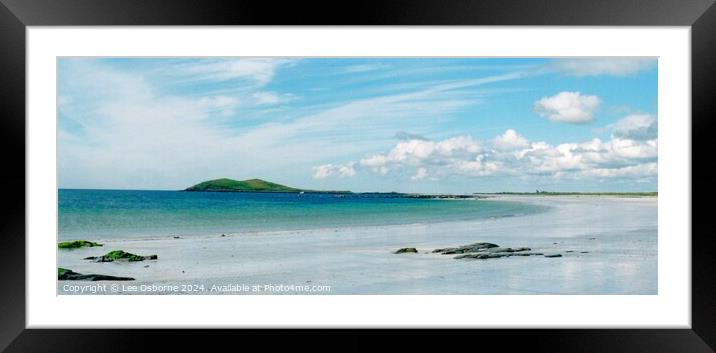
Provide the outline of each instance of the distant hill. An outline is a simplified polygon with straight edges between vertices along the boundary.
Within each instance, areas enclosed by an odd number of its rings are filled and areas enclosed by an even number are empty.
[[[300,192],[305,190],[294,188],[279,184],[266,181],[259,179],[254,179],[239,181],[226,178],[205,181],[185,189],[185,191],[217,191],[240,192]]]

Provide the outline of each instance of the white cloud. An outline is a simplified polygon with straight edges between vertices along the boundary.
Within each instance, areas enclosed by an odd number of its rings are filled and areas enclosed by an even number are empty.
[[[649,69],[655,66],[657,62],[657,58],[625,57],[609,57],[605,58],[577,58],[561,59],[553,61],[549,66],[562,73],[575,76],[595,76],[600,75],[627,76],[635,74],[641,71]]]
[[[365,158],[360,161],[361,166],[368,167],[382,174],[386,174],[392,165],[409,165],[416,166],[426,164],[445,164],[456,158],[463,158],[474,155],[481,151],[481,147],[468,136],[458,136],[437,142],[425,140],[412,140],[400,142],[386,154],[380,154]]]
[[[545,117],[553,121],[576,124],[581,124],[593,121],[593,114],[600,103],[599,97],[592,95],[583,95],[579,92],[568,92],[564,91],[550,97],[544,97],[534,103],[534,109],[540,116]]]
[[[222,116],[229,116],[234,114],[234,109],[240,102],[239,98],[224,96],[215,96],[213,97],[204,97],[198,100],[198,105],[209,113],[216,112]]]
[[[250,80],[259,85],[264,85],[270,82],[273,78],[277,69],[282,65],[292,62],[287,59],[259,58],[222,58],[220,59],[204,60],[197,62],[193,62],[173,65],[169,68],[175,71],[171,74],[176,74],[196,80],[226,81],[231,80]]]
[[[388,67],[387,65],[377,64],[355,64],[357,65],[353,65],[346,67],[344,71],[347,73],[359,73],[364,72],[373,71],[386,68]]]
[[[260,105],[268,105],[287,102],[296,99],[295,95],[289,94],[280,94],[275,92],[265,91],[259,91],[261,92],[256,92],[252,94],[253,99],[254,97],[255,104]]]
[[[615,156],[630,159],[657,158],[658,154],[658,147],[657,140],[640,141],[627,139],[613,138],[611,142],[611,149]]]
[[[658,173],[658,165],[656,162],[640,164],[618,168],[599,168],[581,171],[579,176],[589,177],[610,178],[632,176],[656,176]]]
[[[416,170],[416,174],[411,177],[412,180],[422,180],[428,177],[428,172],[426,168],[421,167]]]
[[[513,150],[528,147],[529,143],[526,138],[520,135],[513,129],[508,129],[504,134],[497,137],[493,140],[493,146],[498,149],[503,150]]]
[[[457,172],[464,175],[471,176],[482,176],[491,175],[499,172],[504,163],[497,161],[483,161],[484,156],[479,156],[473,161],[461,161],[457,162],[454,166]]]
[[[632,114],[611,125],[612,133],[615,137],[639,140],[643,140],[656,139],[658,136],[658,122],[655,116],[648,114]]]
[[[335,176],[340,177],[353,177],[356,173],[354,168],[354,164],[355,163],[351,162],[346,164],[341,165],[327,164],[318,166],[314,168],[313,179],[322,179]]]
[[[556,178],[570,178],[577,179],[588,178],[649,177],[654,175],[658,156],[658,144],[656,139],[646,140],[627,139],[614,136],[608,141],[597,139],[576,143],[564,143],[554,146],[544,142],[531,142],[511,128],[506,132],[484,143],[475,142],[470,136],[459,136],[439,141],[414,140],[399,142],[391,149],[385,153],[372,155],[359,161],[358,166],[381,175],[393,174],[404,175],[404,171],[416,170],[410,180],[422,180],[427,178],[435,180],[453,175],[461,175],[471,177],[479,177],[497,175],[517,175],[523,178],[533,176],[550,176]]]

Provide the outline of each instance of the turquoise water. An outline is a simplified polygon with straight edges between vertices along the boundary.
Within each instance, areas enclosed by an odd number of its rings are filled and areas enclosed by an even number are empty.
[[[120,238],[166,236],[183,236],[246,232],[311,229],[337,227],[428,223],[523,215],[541,211],[540,206],[504,201],[415,199],[386,194],[250,193],[157,191],[101,190],[59,189],[58,194],[58,218],[59,240]]]

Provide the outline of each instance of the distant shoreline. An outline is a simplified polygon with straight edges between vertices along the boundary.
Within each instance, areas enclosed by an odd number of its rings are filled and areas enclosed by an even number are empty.
[[[173,189],[165,190],[137,189],[105,189],[83,188],[58,188],[58,190],[77,190],[100,191],[145,191],[168,192],[197,192],[220,193],[255,193],[278,194],[328,194],[351,195],[393,195],[397,197],[418,198],[453,198],[457,199],[480,198],[484,198],[494,196],[612,196],[635,197],[658,197],[658,192],[553,192],[549,191],[531,192],[485,192],[463,193],[420,193],[398,192],[393,191],[389,192],[365,192],[317,190],[284,191],[262,190],[220,190],[214,189],[197,191],[184,189],[180,190]]]
[[[636,197],[658,197],[658,192],[550,192],[543,191],[539,192],[507,192],[485,193],[476,193],[476,195],[495,195],[502,196],[506,195],[525,196],[613,196]]]

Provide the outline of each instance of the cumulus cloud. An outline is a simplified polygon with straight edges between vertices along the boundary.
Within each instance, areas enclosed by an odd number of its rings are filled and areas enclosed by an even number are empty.
[[[658,172],[658,165],[656,162],[652,162],[617,168],[598,168],[587,170],[580,172],[580,176],[590,177],[609,178],[631,176],[656,176]]]
[[[639,140],[645,140],[656,139],[658,136],[658,124],[657,119],[655,116],[647,114],[634,114],[626,117],[611,126],[613,135],[620,138]]]
[[[340,177],[353,177],[356,173],[354,167],[354,162],[349,163],[340,165],[329,164],[325,164],[314,168],[313,179],[322,179],[335,176]]]
[[[540,115],[553,121],[575,124],[582,124],[591,122],[593,119],[593,114],[599,105],[601,101],[596,95],[583,95],[579,92],[569,92],[565,91],[550,97],[544,97],[534,103],[534,111]]]
[[[529,146],[529,143],[527,139],[520,135],[513,129],[508,129],[505,133],[499,136],[494,139],[493,146],[498,149],[503,150],[512,150],[522,148]]]
[[[428,177],[428,173],[426,168],[421,168],[423,167],[416,169],[416,174],[411,177],[412,180],[422,180]]]
[[[617,133],[617,128],[609,140],[605,141],[597,138],[587,141],[552,145],[542,141],[530,141],[511,128],[493,139],[482,142],[474,141],[469,135],[458,136],[439,141],[411,140],[399,142],[387,152],[372,155],[362,159],[354,164],[357,168],[383,175],[394,174],[408,176],[415,181],[427,179],[436,180],[455,175],[470,177],[497,176],[518,176],[527,178],[531,176],[580,179],[591,178],[651,177],[657,174],[658,144],[656,139],[631,139]],[[340,176],[338,166],[329,165],[319,167],[321,176]],[[644,124],[633,124],[634,117],[626,117],[614,126],[641,126]],[[357,172],[351,167],[351,175]]]
[[[641,71],[648,70],[657,64],[657,58],[629,57],[607,57],[605,58],[573,58],[561,59],[551,62],[550,66],[557,71],[568,75],[579,76],[587,76],[608,75],[621,77],[626,76],[633,75]]]
[[[441,141],[413,140],[405,141],[399,143],[386,154],[378,154],[360,160],[360,165],[368,168],[381,174],[386,174],[392,167],[404,165],[417,166],[425,164],[437,165],[450,163],[454,159],[463,159],[476,154],[481,150],[481,147],[468,136],[458,136]]]

